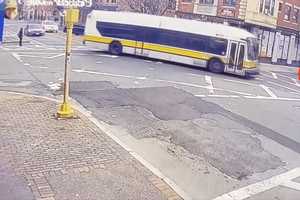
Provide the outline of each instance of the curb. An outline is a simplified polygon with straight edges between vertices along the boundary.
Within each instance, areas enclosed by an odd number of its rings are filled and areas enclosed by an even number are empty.
[[[167,198],[171,200],[172,199],[179,199],[174,196],[176,195],[180,196],[182,199],[187,200],[192,200],[192,198],[183,190],[172,180],[164,175],[160,170],[144,159],[136,152],[132,150],[129,146],[124,143],[117,137],[116,137],[114,133],[105,126],[109,126],[103,122],[99,121],[94,117],[92,115],[90,111],[89,111],[80,104],[75,100],[71,98],[70,99],[74,109],[78,111],[82,114],[95,125],[101,130],[115,142],[118,144],[145,167],[149,170],[160,179],[166,183],[174,192],[173,193],[168,190],[169,191],[165,191],[165,187],[160,184],[157,184],[153,183],[161,192],[166,193]],[[6,91],[0,91],[0,92],[17,95],[23,95],[21,96],[40,98],[54,102],[58,103],[62,102],[60,100],[53,98],[49,97],[30,94],[18,92]],[[154,181],[148,180],[152,182]],[[174,194],[175,191],[176,194]]]

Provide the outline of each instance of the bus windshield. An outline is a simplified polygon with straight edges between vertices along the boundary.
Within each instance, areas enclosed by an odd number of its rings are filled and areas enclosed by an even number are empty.
[[[256,60],[258,59],[259,51],[259,43],[257,39],[253,38],[248,38],[247,41],[248,45],[247,43],[248,47],[248,59],[251,60]]]

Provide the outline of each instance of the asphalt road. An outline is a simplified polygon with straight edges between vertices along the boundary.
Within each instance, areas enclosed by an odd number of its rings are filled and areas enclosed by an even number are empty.
[[[113,56],[98,50],[96,44],[81,45],[80,37],[75,36],[73,42],[71,85],[71,96],[92,113],[99,120],[104,122],[121,139],[173,181],[193,199],[212,199],[241,187],[267,179],[300,166],[300,84],[297,80],[296,68],[261,64],[261,74],[250,79],[229,75],[211,73],[205,70],[178,64],[126,55],[122,56]],[[63,78],[64,60],[64,33],[47,34],[43,37],[25,38],[26,42],[23,47],[17,47],[15,35],[22,23],[9,22],[6,27],[6,43],[0,47],[0,89],[37,94],[47,96],[60,95]],[[282,188],[279,183],[268,193],[254,192],[248,199],[291,199],[296,194],[300,195],[299,187],[295,181],[293,187]]]

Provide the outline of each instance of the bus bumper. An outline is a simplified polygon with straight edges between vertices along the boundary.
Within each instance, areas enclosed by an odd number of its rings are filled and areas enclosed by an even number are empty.
[[[259,68],[253,68],[251,69],[245,69],[245,75],[248,76],[255,75],[259,75],[260,73],[260,72]]]

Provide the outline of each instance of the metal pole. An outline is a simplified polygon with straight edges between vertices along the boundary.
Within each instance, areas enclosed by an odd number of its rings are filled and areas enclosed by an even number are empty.
[[[74,112],[69,103],[69,83],[71,63],[71,50],[72,40],[73,24],[77,22],[78,20],[78,15],[79,11],[76,9],[68,9],[66,13],[67,38],[66,39],[65,60],[65,64],[64,85],[64,93],[63,102],[59,109],[57,113],[58,118],[73,118],[74,116]]]
[[[71,56],[71,52],[72,38],[72,34],[73,24],[69,24],[68,26],[67,24],[67,37],[66,42],[65,59],[65,67],[64,84],[64,97],[63,101],[64,103],[68,103],[69,91],[69,80],[70,74]]]

